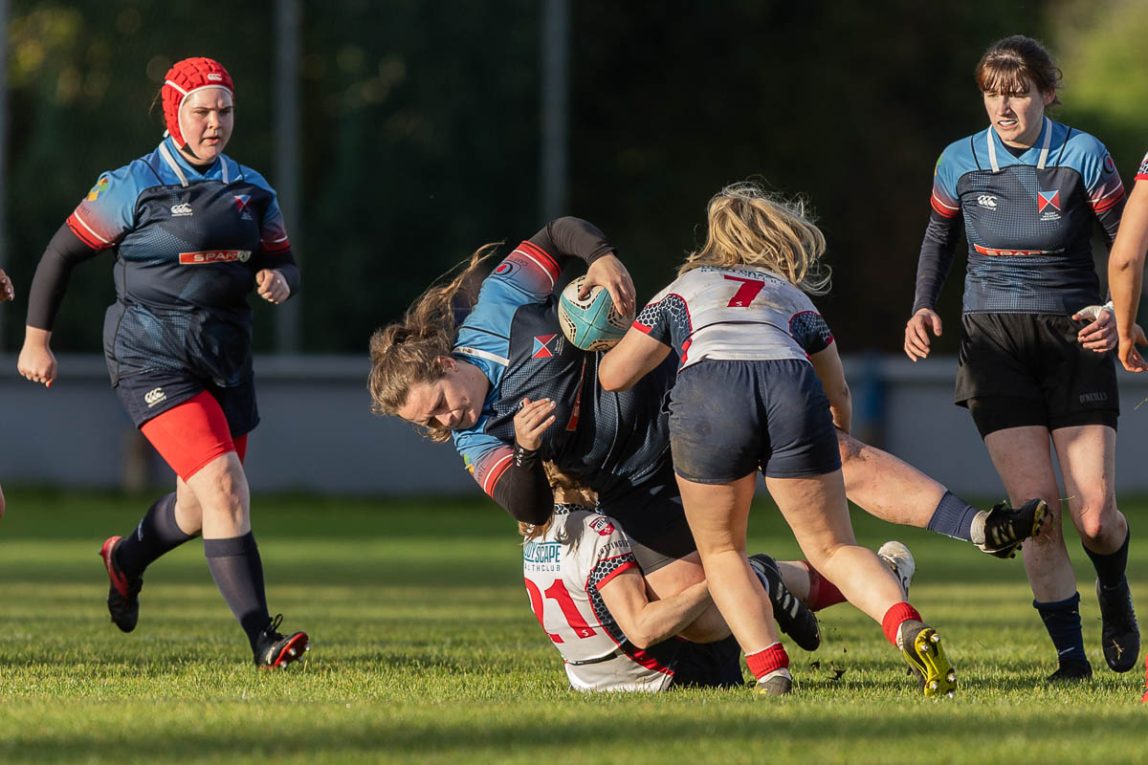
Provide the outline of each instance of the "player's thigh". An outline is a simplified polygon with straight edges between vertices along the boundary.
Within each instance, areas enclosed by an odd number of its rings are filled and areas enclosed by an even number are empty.
[[[814,476],[795,478],[766,477],[766,486],[802,549],[809,557],[818,558],[840,544],[855,544],[855,538],[848,511],[844,484],[840,469],[832,472]]]
[[[1113,428],[1103,425],[1094,424],[1056,429],[1051,433],[1064,483],[1070,511],[1078,524],[1082,512],[1106,516],[1115,512],[1115,464],[1116,432]]]
[[[712,553],[731,550],[745,552],[748,517],[755,486],[756,472],[752,472],[735,481],[719,484],[695,483],[678,475],[678,485],[682,495],[686,514],[694,539],[703,558]]]
[[[1038,497],[1052,504],[1057,501],[1058,491],[1052,460],[1050,436],[1048,429],[1044,426],[1031,425],[994,430],[984,437],[985,444],[995,468],[1003,483],[1013,505]]]

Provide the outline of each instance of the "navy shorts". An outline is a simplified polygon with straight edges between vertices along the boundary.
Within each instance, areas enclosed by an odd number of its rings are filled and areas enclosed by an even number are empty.
[[[1100,354],[1083,348],[1076,340],[1077,332],[1086,324],[1061,315],[973,313],[962,316],[962,333],[958,371],[954,398],[958,405],[967,406],[982,437],[999,430],[1025,426],[1042,426],[1052,430],[1065,427],[1098,424],[1116,428],[1119,411],[1118,391],[1113,353]]]
[[[237,386],[224,388],[207,381],[199,379],[183,370],[154,369],[120,378],[114,387],[116,394],[135,425],[139,427],[151,419],[193,398],[203,391],[210,393],[220,404],[233,437],[238,437],[254,430],[259,421],[253,380]]]
[[[760,469],[766,476],[780,478],[810,477],[834,472],[841,467],[837,438],[825,393],[810,363],[802,360],[736,361],[706,359],[682,370],[670,396],[670,427],[673,461],[676,474],[691,482],[712,484],[733,482]]]
[[[250,326],[242,314],[237,318],[215,315],[209,312],[165,311],[117,301],[107,309],[104,326],[104,350],[112,385],[136,427],[206,391],[219,401],[233,438],[251,432],[259,422],[250,349]]]

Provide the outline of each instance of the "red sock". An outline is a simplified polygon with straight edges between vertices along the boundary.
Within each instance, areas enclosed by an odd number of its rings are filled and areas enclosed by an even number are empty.
[[[882,619],[882,628],[886,638],[892,645],[897,646],[897,635],[901,624],[908,620],[922,621],[920,614],[906,600],[892,605]]]
[[[747,665],[753,675],[758,679],[778,669],[789,668],[789,658],[781,643],[777,642],[755,653],[746,655]]]
[[[815,612],[846,601],[845,597],[838,588],[821,574],[808,561],[802,561],[809,573],[810,586],[806,605],[810,610]]]

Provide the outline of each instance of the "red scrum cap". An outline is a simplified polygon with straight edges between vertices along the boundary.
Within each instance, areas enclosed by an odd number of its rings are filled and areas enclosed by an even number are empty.
[[[166,128],[178,147],[183,148],[186,144],[181,131],[179,121],[179,112],[186,99],[195,91],[211,87],[223,88],[234,94],[234,84],[232,78],[223,65],[212,59],[204,57],[194,57],[178,61],[166,73],[164,83],[161,89],[163,110]]]

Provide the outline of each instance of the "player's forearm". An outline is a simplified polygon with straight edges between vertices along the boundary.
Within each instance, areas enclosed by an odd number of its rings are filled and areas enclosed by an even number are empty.
[[[700,582],[677,594],[661,600],[648,602],[637,614],[630,628],[622,627],[628,638],[636,647],[643,649],[677,635],[699,618],[712,602],[705,582]]]

